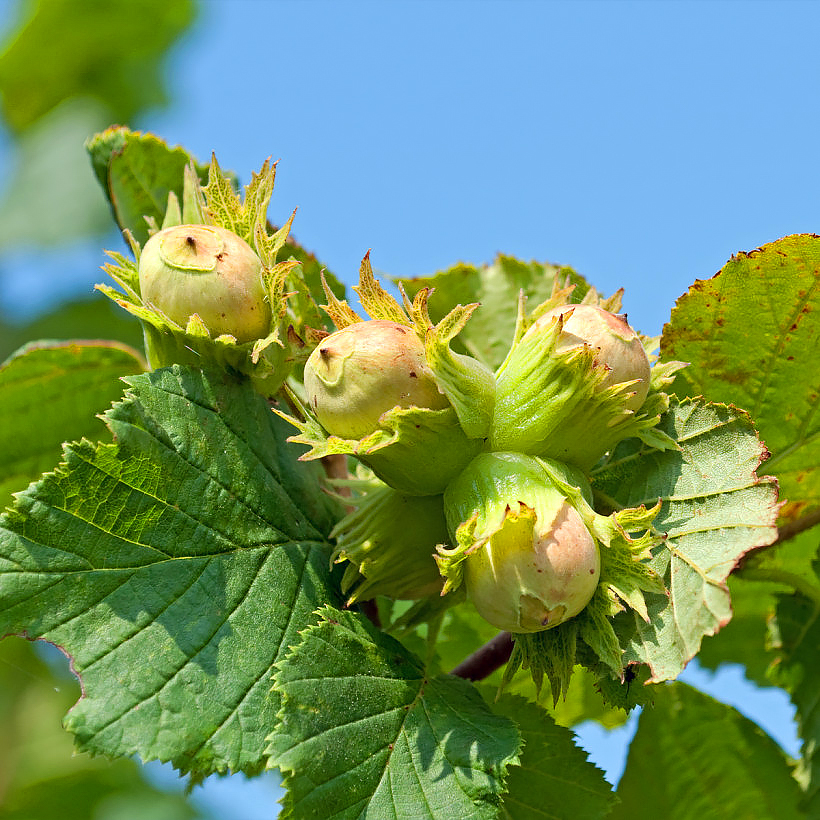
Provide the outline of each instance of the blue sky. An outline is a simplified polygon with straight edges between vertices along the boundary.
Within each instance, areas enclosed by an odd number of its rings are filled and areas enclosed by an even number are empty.
[[[375,268],[396,276],[426,275],[460,261],[489,263],[498,252],[573,266],[606,294],[624,285],[630,322],[645,333],[659,334],[676,299],[698,278],[710,278],[734,252],[751,249],[790,233],[820,232],[818,157],[820,61],[820,4],[812,2],[468,2],[364,2],[204,0],[198,24],[172,56],[168,71],[174,106],[130,125],[153,132],[207,160],[211,152],[246,181],[269,155],[280,161],[270,217],[280,222],[298,205],[293,234],[349,284],[369,247]],[[746,690],[736,669],[714,676],[687,671],[688,679],[744,709],[795,754],[796,740],[785,698]],[[581,737],[615,780],[622,766],[625,733],[601,738],[593,726]],[[100,275],[93,269],[68,278],[84,293]],[[235,803],[233,820],[255,817]]]
[[[631,322],[648,333],[659,333],[674,302],[696,278],[710,278],[735,251],[749,250],[787,234],[820,230],[817,155],[819,65],[816,37],[820,11],[816,3],[676,2],[358,2],[205,1],[199,26],[173,62],[174,109],[148,119],[146,125],[206,159],[213,149],[222,163],[246,177],[269,155],[281,160],[272,212],[280,220],[298,205],[294,233],[336,273],[349,280],[369,247],[375,267],[400,276],[427,274],[460,261],[487,263],[499,252],[572,265],[606,293],[624,285]]]

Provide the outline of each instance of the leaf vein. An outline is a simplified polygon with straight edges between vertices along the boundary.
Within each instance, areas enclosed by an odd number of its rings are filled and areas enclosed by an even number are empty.
[[[231,610],[226,611],[225,615],[215,626],[210,635],[206,638],[192,655],[184,658],[182,664],[153,692],[139,700],[123,712],[95,729],[95,733],[99,734],[131,712],[140,705],[154,699],[189,665],[200,655],[231,617],[244,602],[248,593],[265,562],[262,562],[257,569],[248,587],[239,602]],[[213,559],[209,559],[202,571],[203,573]]]

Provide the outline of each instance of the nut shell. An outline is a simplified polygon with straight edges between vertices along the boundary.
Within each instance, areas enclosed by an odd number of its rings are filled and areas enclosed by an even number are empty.
[[[450,406],[447,398],[441,393],[427,364],[423,344],[411,327],[382,319],[353,324],[328,336],[315,349],[306,363],[304,381],[309,404],[319,421],[328,433],[347,439],[360,439],[378,429],[380,416],[396,407],[406,408],[413,406],[437,410]]]
[[[565,317],[562,334],[555,349],[560,352],[585,344],[597,349],[595,364],[605,366],[608,372],[601,386],[606,387],[624,382],[640,379],[640,383],[632,386],[631,393],[624,402],[625,408],[634,412],[642,406],[648,394],[650,383],[650,364],[645,350],[639,337],[627,322],[625,316],[611,313],[601,308],[588,305],[567,305],[550,310],[538,319],[534,327],[542,327],[559,316]]]
[[[218,226],[184,225],[165,229],[153,235],[142,250],[139,263],[140,290],[143,301],[153,306],[184,328],[192,315],[196,313],[214,336],[229,334],[242,343],[266,336],[270,331],[271,312],[259,257],[245,241],[227,229]]]

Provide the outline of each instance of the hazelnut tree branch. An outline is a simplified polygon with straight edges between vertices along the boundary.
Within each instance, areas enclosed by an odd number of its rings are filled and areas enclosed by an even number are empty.
[[[472,681],[483,680],[509,660],[513,646],[513,641],[510,632],[501,632],[469,656],[452,670],[451,674]]]

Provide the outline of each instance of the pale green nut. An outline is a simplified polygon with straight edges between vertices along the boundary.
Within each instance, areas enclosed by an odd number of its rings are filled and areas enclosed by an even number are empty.
[[[513,632],[538,632],[558,625],[579,614],[591,600],[600,578],[600,556],[598,547],[576,510],[567,502],[563,502],[551,521],[535,520],[530,509],[523,506],[518,514],[510,512],[502,527],[483,548],[467,559],[464,572],[464,580],[468,596],[478,611],[488,622],[501,629]]]
[[[182,225],[161,230],[150,238],[141,252],[139,263],[139,281],[143,302],[154,306],[169,318],[184,328],[193,314],[198,315],[213,336],[231,334],[240,344],[267,336],[270,330],[271,310],[260,259],[249,245],[237,235],[222,227],[201,225]]]
[[[469,598],[483,618],[500,629],[516,633],[534,633],[554,627],[579,614],[593,597],[599,581],[601,564],[599,547],[578,512],[553,482],[537,459],[514,453],[486,453],[477,457],[445,493],[445,506],[452,535],[464,545],[463,531],[472,532],[473,545],[467,547],[463,561],[463,581]]]
[[[563,330],[556,346],[556,352],[563,352],[584,344],[598,350],[594,361],[594,365],[606,367],[607,374],[601,384],[602,388],[625,382],[639,379],[640,383],[633,385],[625,396],[623,407],[635,413],[643,404],[650,388],[650,364],[644,347],[639,337],[627,322],[625,315],[615,314],[591,305],[565,305],[551,310],[542,315],[528,333],[536,333],[559,316],[564,316]]]
[[[360,439],[379,429],[379,419],[386,412],[396,407],[406,408],[415,407],[437,410],[449,407],[449,401],[439,389],[426,360],[424,346],[412,328],[398,323],[382,320],[372,320],[353,324],[326,337],[311,354],[305,366],[304,383],[309,404],[320,423],[329,434],[348,439]]]

